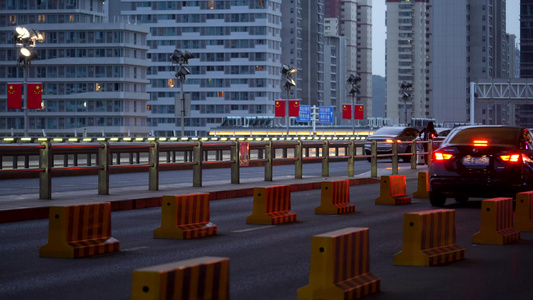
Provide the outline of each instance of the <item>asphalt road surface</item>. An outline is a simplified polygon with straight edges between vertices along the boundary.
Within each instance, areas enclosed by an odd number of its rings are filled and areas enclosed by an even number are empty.
[[[153,230],[160,226],[160,207],[112,213],[112,235],[121,242],[121,251],[114,254],[78,259],[39,258],[39,247],[47,243],[48,220],[41,220],[0,224],[0,299],[130,299],[131,293],[132,271],[139,268],[204,256],[230,257],[230,299],[278,300],[297,298],[297,290],[309,283],[311,236],[348,227],[368,227],[370,231],[370,271],[381,280],[381,292],[364,299],[514,299],[533,299],[533,288],[531,284],[533,277],[533,233],[522,233],[522,240],[506,246],[472,244],[472,237],[480,228],[480,200],[459,205],[450,200],[448,207],[456,210],[457,245],[465,248],[465,260],[439,267],[410,267],[393,265],[393,255],[402,249],[403,214],[409,212],[433,209],[426,199],[413,199],[412,204],[395,206],[375,205],[374,201],[379,193],[379,183],[350,187],[351,203],[356,206],[356,213],[347,215],[314,215],[314,209],[320,203],[320,189],[292,193],[292,211],[298,215],[295,223],[270,226],[246,224],[245,218],[252,212],[252,197],[211,201],[211,221],[218,226],[218,235],[195,240],[153,239]],[[408,195],[416,191],[416,181],[408,180]]]

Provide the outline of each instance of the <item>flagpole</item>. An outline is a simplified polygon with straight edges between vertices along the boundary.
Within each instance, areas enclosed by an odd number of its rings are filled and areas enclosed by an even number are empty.
[[[24,73],[24,97],[25,99],[23,108],[24,112],[24,137],[28,137],[29,136],[28,131],[29,124],[28,111],[28,66],[28,61],[26,58],[24,61],[24,69],[23,67]]]

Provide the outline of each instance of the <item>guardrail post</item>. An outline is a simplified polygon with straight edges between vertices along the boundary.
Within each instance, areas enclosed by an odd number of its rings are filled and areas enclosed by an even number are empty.
[[[149,169],[149,190],[155,191],[159,189],[159,144],[157,141],[153,141],[152,146],[149,150],[149,164],[151,164],[151,167]]]
[[[303,158],[302,145],[302,141],[300,140],[298,140],[298,142],[296,146],[295,147],[295,156],[297,159],[295,162],[295,178],[298,179],[302,179],[303,175]]]
[[[234,145],[231,146],[231,162],[232,160],[231,169],[231,183],[234,184],[239,184],[240,182],[240,152],[239,142],[235,140]]]
[[[322,162],[322,176],[325,177],[329,177],[329,141],[325,139],[324,144],[322,147],[322,153],[324,158]]]
[[[413,140],[412,143],[411,148],[412,152],[412,156],[410,162],[411,160],[411,169],[416,169],[417,167],[417,150],[416,140]]]
[[[51,175],[53,160],[53,155],[51,149],[51,143],[47,141],[40,144],[44,147],[39,151],[39,167],[44,170],[39,174],[39,199],[51,199],[51,190],[52,186],[51,182],[52,178],[52,173]]]
[[[398,154],[398,144],[397,140],[394,140],[392,146],[392,175],[398,175],[398,163],[399,159]]]
[[[429,140],[428,147],[428,154],[427,158],[426,163],[428,167],[431,165],[432,161],[433,145],[433,140]]]
[[[99,161],[98,163],[101,168],[98,172],[98,195],[109,195],[109,175],[110,157],[111,159],[110,151],[109,142],[106,141],[101,143],[103,147],[99,149]]]
[[[193,167],[193,187],[201,187],[202,185],[202,155],[203,149],[201,140],[200,142],[199,140],[193,150],[194,156],[194,162],[196,163]]]
[[[348,161],[348,177],[354,177],[355,175],[354,167],[355,159],[355,142],[352,140],[350,143],[348,147],[348,153],[347,155],[349,156]]]
[[[265,168],[265,181],[272,181],[273,179],[273,156],[272,141],[269,140],[265,145],[265,155],[266,159]]]
[[[371,177],[377,177],[377,141],[373,140],[371,146],[371,156],[372,154],[371,161]]]

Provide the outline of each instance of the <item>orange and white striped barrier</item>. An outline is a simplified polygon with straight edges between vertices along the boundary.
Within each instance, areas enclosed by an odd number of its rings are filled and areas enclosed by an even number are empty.
[[[351,227],[318,235],[312,237],[312,245],[309,284],[299,289],[297,295],[297,300],[324,299],[332,300],[337,299],[358,299],[367,295],[379,292],[380,288],[381,279],[370,273],[369,250],[369,228],[362,228]]]
[[[355,211],[355,206],[350,204],[349,184],[349,180],[343,180],[339,181],[325,181],[321,183],[321,205],[315,208],[315,214],[344,214],[351,213]]]
[[[498,198],[487,199],[482,201],[481,216],[481,225],[480,232],[473,235],[472,242],[478,244],[497,244],[501,245],[511,243],[520,239],[520,232],[513,227],[513,198],[508,198],[500,197]]]
[[[438,209],[426,211],[409,213],[404,215],[403,236],[403,246],[402,251],[394,255],[394,265],[431,266],[447,264],[464,259],[465,253],[465,249],[456,245],[455,218],[455,210],[445,209]]]
[[[192,259],[138,269],[133,271],[131,299],[137,300],[146,299],[215,299],[224,300],[229,299],[229,258],[215,257],[200,257]]]
[[[111,236],[111,203],[101,203],[99,204],[91,204],[71,206],[52,206],[49,210],[49,220],[48,243],[40,247],[39,254],[42,257],[78,258],[91,256],[100,254],[118,252],[120,249],[120,242]]]
[[[246,218],[246,224],[266,224],[270,225],[295,222],[297,215],[290,211],[291,207],[290,186],[286,184],[285,186],[263,187],[258,187],[254,188],[253,210],[251,215]]]
[[[418,178],[417,191],[414,192],[413,195],[414,198],[420,198],[429,199],[429,190],[430,192],[429,183],[429,179],[428,172],[418,172]]]
[[[381,176],[380,192],[380,196],[375,199],[375,204],[392,205],[407,204],[411,203],[411,197],[406,195],[406,175],[392,175],[390,176]]]
[[[163,196],[162,201],[162,209],[161,226],[153,231],[154,238],[185,239],[190,239],[203,237],[217,234],[217,226],[210,222],[210,216],[209,193],[202,193],[200,194],[174,196]]]
[[[522,232],[533,232],[533,191],[529,191],[527,192],[521,192],[516,195],[515,207],[515,211],[514,228]]]

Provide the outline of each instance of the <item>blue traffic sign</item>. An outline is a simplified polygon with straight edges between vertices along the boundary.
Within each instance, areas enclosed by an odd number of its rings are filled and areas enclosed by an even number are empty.
[[[333,123],[334,115],[334,107],[330,106],[320,106],[319,109],[319,118],[318,122],[321,123]]]
[[[299,105],[299,115],[296,119],[297,122],[311,122],[311,106],[309,105]]]

